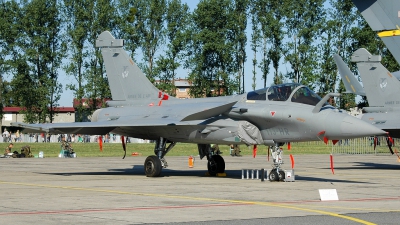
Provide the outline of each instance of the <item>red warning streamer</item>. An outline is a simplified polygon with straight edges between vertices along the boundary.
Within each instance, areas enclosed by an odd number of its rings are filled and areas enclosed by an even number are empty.
[[[103,150],[103,145],[102,136],[99,136],[98,138],[99,146],[101,153]]]
[[[123,147],[124,153],[123,160],[125,158],[126,154],[126,144],[124,136],[121,136],[122,145]]]
[[[333,160],[333,156],[334,155],[330,154],[330,165],[332,173],[334,174],[334,167]]]
[[[328,139],[325,135],[323,139],[325,140],[323,140],[325,144],[328,144],[329,139]]]
[[[257,153],[257,145],[254,145],[253,148],[253,158],[255,158]]]
[[[290,154],[291,166],[292,170],[294,167],[294,162],[295,164],[294,158],[292,154]]]
[[[394,154],[394,153],[391,146],[393,145],[393,140],[389,135],[388,133],[387,144],[387,145],[392,155]]]

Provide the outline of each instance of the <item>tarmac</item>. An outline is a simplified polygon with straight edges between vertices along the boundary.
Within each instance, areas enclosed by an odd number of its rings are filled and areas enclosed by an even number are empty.
[[[400,224],[400,163],[394,155],[334,155],[334,175],[331,170],[329,154],[324,155],[294,155],[295,182],[273,182],[256,179],[242,179],[242,169],[271,169],[271,164],[265,155],[254,158],[250,156],[238,157],[224,156],[226,164],[226,177],[207,177],[207,161],[196,156],[193,169],[188,167],[188,157],[166,157],[169,167],[162,170],[162,176],[157,178],[145,177],[143,167],[145,157],[137,156],[128,156],[124,159],[99,157],[93,158],[0,158],[0,166],[2,173],[0,180],[1,195],[0,208],[0,218],[1,224],[118,224],[254,224]],[[334,196],[336,191],[338,200],[321,200],[319,189],[330,189],[329,194]],[[284,169],[291,169],[291,162],[288,155],[284,155]]]

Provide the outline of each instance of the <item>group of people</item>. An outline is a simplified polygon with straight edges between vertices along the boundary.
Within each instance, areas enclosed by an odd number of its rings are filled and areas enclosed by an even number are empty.
[[[241,152],[240,149],[239,145],[233,144],[231,144],[230,147],[230,155],[233,156],[239,156],[237,157],[243,156],[239,153]],[[212,144],[211,151],[212,149],[213,154],[217,155],[222,154],[222,153],[219,148],[218,144]]]
[[[0,156],[3,158],[24,158],[33,157],[30,147],[30,146],[27,145],[22,147],[21,148],[20,152],[16,151],[12,151],[12,149],[14,145],[13,143],[9,143],[9,144],[5,149],[4,155]]]
[[[21,142],[21,135],[19,130],[16,131],[14,135],[5,128],[2,134],[3,140],[3,142]]]

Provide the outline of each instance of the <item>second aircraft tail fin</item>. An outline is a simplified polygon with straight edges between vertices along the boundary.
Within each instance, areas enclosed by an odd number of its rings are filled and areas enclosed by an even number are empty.
[[[397,50],[400,48],[400,0],[352,0],[355,5],[361,13],[362,15],[373,31],[376,31],[378,35],[385,44],[399,64],[400,62],[400,51]]]
[[[370,106],[374,107],[377,106],[388,106],[393,107],[399,103],[400,89],[400,81],[393,75],[380,63],[381,59],[381,56],[377,56],[371,55],[366,49],[362,48],[354,52],[352,56],[352,61],[357,62],[357,66],[361,77],[365,92]]]
[[[354,75],[338,54],[335,54],[334,57],[335,62],[337,66],[341,77],[343,82],[346,89],[346,93],[352,93],[360,95],[365,96],[365,92],[363,88]]]

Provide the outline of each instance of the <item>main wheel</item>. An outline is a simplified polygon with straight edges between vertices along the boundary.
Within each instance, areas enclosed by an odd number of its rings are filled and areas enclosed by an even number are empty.
[[[225,169],[225,163],[223,157],[219,155],[213,155],[210,160],[209,160],[207,165],[209,174],[212,176],[214,176],[218,173],[224,173]]]
[[[158,177],[161,173],[162,168],[160,159],[156,156],[148,156],[145,161],[144,165],[145,175],[148,177]]]
[[[269,180],[272,181],[279,181],[279,175],[277,171],[275,170],[277,169],[273,169],[273,171],[272,169],[269,175]]]
[[[284,181],[285,177],[285,172],[280,170],[279,173],[279,181]]]

